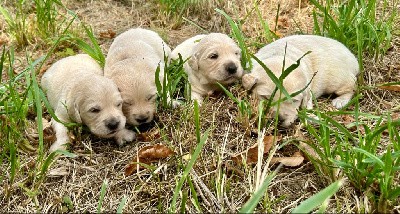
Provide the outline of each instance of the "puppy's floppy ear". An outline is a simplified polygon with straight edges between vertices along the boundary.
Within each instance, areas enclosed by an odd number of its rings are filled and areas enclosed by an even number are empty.
[[[77,98],[70,98],[67,102],[66,104],[68,116],[69,116],[71,120],[77,123],[82,123],[82,120],[80,115],[79,108],[77,102]]]
[[[199,54],[195,53],[193,54],[192,54],[188,61],[189,66],[191,67],[193,71],[197,72],[199,70],[198,65],[198,55]]]
[[[242,78],[242,83],[243,87],[247,90],[251,90],[255,85],[258,81],[258,79],[250,74],[244,74]]]

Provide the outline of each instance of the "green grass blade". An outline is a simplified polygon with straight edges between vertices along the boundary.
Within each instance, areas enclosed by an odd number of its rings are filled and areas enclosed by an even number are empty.
[[[251,197],[243,206],[239,211],[239,213],[252,213],[259,202],[264,195],[270,183],[273,179],[280,168],[281,165],[279,165],[279,167],[271,174],[266,177],[262,184],[259,188]]]
[[[200,137],[199,138],[200,134],[198,106],[197,100],[195,100],[194,104],[196,132],[197,138],[198,143],[192,155],[190,160],[186,166],[182,176],[179,180],[174,190],[173,199],[172,199],[170,212],[175,213],[176,211],[176,203],[179,193],[181,190],[185,181],[199,156],[202,149],[208,138],[209,130],[208,130]]]
[[[251,62],[248,56],[247,46],[246,46],[245,42],[245,38],[243,34],[239,28],[236,22],[228,15],[222,10],[221,10],[217,8],[215,10],[226,18],[232,29],[234,36],[238,42],[240,49],[241,47],[242,53],[242,58],[241,63],[242,61],[242,66],[245,70],[247,69],[251,69]],[[249,68],[246,67],[249,65]]]
[[[121,202],[120,202],[116,212],[117,214],[121,214],[123,210],[123,209],[125,206],[127,199],[125,195],[121,200]]]
[[[327,200],[337,192],[343,184],[343,180],[338,180],[319,192],[308,199],[302,202],[300,205],[293,209],[291,213],[308,213],[312,211],[320,205],[325,201]]]
[[[105,196],[106,190],[107,192],[108,183],[107,179],[105,179],[102,184],[100,194],[100,196],[97,208],[97,214],[101,213],[102,204]]]
[[[270,78],[274,83],[279,90],[286,96],[289,101],[291,98],[289,94],[286,90],[281,82],[267,66],[260,60],[254,55],[252,54],[250,54],[252,58],[254,58],[262,67]]]
[[[364,154],[370,158],[382,168],[384,168],[385,165],[383,161],[378,158],[378,157],[367,151],[363,149],[355,147],[356,148],[353,148],[354,151],[359,152]]]

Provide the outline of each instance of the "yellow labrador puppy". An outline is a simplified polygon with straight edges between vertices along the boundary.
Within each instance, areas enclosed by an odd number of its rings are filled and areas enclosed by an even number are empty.
[[[198,35],[186,40],[175,48],[172,52],[171,59],[178,59],[180,53],[184,60],[187,59],[189,60],[184,64],[184,68],[188,75],[189,81],[191,85],[191,95],[192,99],[197,99],[200,105],[204,96],[211,94],[215,91],[220,89],[216,83],[218,82],[223,85],[227,85],[232,83],[241,78],[243,74],[243,69],[241,65],[241,50],[235,42],[231,38],[224,34],[220,33],[212,33],[205,35]]]
[[[78,55],[67,57],[60,60],[53,64],[42,77],[41,84],[47,95],[50,104],[54,110],[55,114],[59,120],[67,123],[70,122],[82,123],[88,126],[91,132],[96,135],[103,138],[110,138],[114,137],[118,145],[122,145],[124,142],[131,141],[135,138],[135,132],[125,129],[126,119],[122,112],[122,99],[117,87],[113,81],[103,76],[103,71],[96,61],[86,54],[78,54]],[[50,148],[50,152],[60,149],[64,149],[69,140],[67,133],[67,128],[52,118],[52,126],[56,133],[56,140]]]
[[[135,28],[127,31],[116,37],[111,46],[107,55],[104,72],[105,76],[111,78],[117,85],[121,92],[123,100],[123,111],[128,123],[134,125],[138,125],[152,121],[155,113],[156,107],[157,90],[155,82],[155,72],[158,66],[160,66],[160,74],[159,78],[162,83],[163,78],[164,63],[164,54],[169,57],[171,50],[158,34],[150,30],[139,28]]]
[[[280,119],[283,120],[283,126],[290,126],[297,118],[297,111],[300,106],[308,108],[312,108],[312,101],[311,92],[317,97],[326,94],[336,94],[337,96],[331,103],[337,108],[342,108],[349,102],[354,93],[356,85],[356,77],[359,72],[359,64],[355,57],[344,45],[337,41],[329,38],[312,35],[295,35],[283,38],[269,44],[259,50],[255,56],[261,60],[278,78],[282,74],[283,61],[285,53],[285,46],[287,45],[285,60],[285,69],[295,62],[308,51],[312,51],[300,61],[300,66],[296,69],[284,80],[283,85],[289,93],[293,93],[302,89],[311,81],[310,87],[291,99],[280,104],[279,115]],[[261,99],[269,99],[275,87],[275,86],[262,67],[253,59],[253,66],[251,73],[243,75],[242,82],[244,89],[250,90]],[[280,96],[278,91],[273,100],[277,100]]]

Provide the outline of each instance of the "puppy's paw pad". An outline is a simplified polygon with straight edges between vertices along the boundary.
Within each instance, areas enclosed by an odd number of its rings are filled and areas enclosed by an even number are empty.
[[[116,143],[120,146],[124,145],[126,142],[130,142],[136,139],[136,135],[133,131],[125,129],[117,133],[115,137]]]
[[[340,97],[338,97],[333,100],[332,101],[333,106],[338,109],[340,109],[344,107],[350,100],[350,98],[344,97],[346,98]]]

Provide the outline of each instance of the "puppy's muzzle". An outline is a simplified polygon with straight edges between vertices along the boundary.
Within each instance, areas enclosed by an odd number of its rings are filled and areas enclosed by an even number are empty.
[[[118,129],[120,124],[120,120],[119,120],[116,118],[112,118],[110,119],[105,121],[106,126],[109,130],[114,131]]]
[[[147,123],[149,118],[149,116],[147,115],[140,115],[136,116],[135,120],[140,124]]]
[[[231,62],[229,63],[225,66],[225,68],[226,72],[232,75],[236,73],[238,69],[238,68],[235,63]]]

